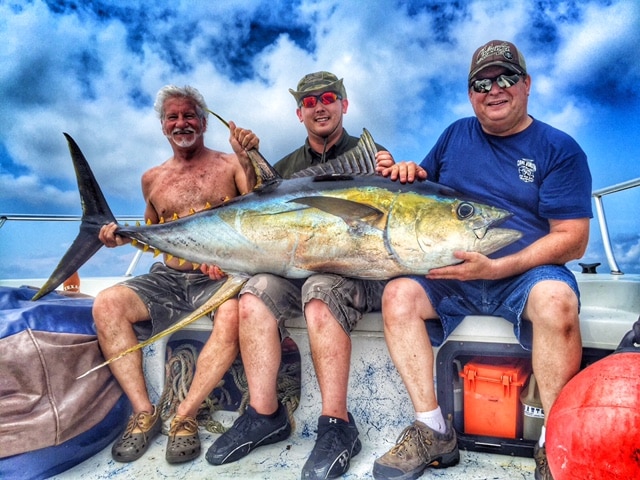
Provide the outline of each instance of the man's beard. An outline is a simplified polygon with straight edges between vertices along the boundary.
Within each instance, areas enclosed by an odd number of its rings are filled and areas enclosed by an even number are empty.
[[[170,135],[167,135],[170,141],[174,142],[178,147],[187,148],[192,147],[201,135],[196,133],[195,129],[192,128],[178,129],[177,128],[172,131]],[[180,134],[187,134],[185,135],[193,134],[192,139],[188,140],[185,138],[180,139],[175,137],[175,136]]]

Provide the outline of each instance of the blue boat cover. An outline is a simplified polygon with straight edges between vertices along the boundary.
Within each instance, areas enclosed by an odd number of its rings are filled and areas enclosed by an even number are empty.
[[[30,288],[0,288],[0,479],[31,479],[46,478],[62,472],[87,459],[110,444],[123,429],[130,411],[130,405],[108,368],[103,368],[80,380],[75,378],[104,360],[99,348],[91,313],[93,298],[71,298],[54,292],[35,302],[30,301],[36,291]]]

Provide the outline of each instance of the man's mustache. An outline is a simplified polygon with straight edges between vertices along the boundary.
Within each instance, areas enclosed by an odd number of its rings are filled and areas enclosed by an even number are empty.
[[[191,134],[195,133],[195,129],[191,128],[180,129],[176,128],[177,129],[172,130],[172,134]]]

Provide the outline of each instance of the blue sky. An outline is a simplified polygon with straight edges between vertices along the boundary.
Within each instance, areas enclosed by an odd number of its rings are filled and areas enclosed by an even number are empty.
[[[421,160],[444,128],[456,118],[473,114],[465,90],[470,57],[477,46],[497,37],[515,42],[525,55],[533,83],[530,101],[530,114],[569,133],[579,142],[588,155],[596,189],[640,176],[640,3],[635,0],[549,1],[356,1],[334,0],[305,1],[243,0],[206,2],[6,0],[0,4],[0,112],[4,127],[0,131],[0,213],[44,213],[77,214],[81,213],[73,171],[62,131],[72,135],[85,153],[116,216],[143,214],[139,176],[148,168],[167,159],[172,154],[152,107],[156,92],[165,84],[194,85],[203,93],[211,109],[260,135],[262,154],[273,163],[304,141],[304,130],[295,115],[295,103],[288,92],[306,72],[329,70],[343,78],[350,102],[344,125],[355,136],[367,127],[377,142],[386,146],[398,160]],[[47,223],[13,223],[0,228],[0,277],[47,276],[75,236],[77,223],[53,230]],[[630,191],[605,199],[605,208],[622,271],[640,273],[640,216],[637,212],[640,192]],[[131,257],[135,249],[128,247],[100,253],[83,271],[116,274],[117,259]],[[226,129],[211,117],[206,139],[209,147],[229,151]],[[592,241],[584,261],[605,263],[599,231],[593,222]]]

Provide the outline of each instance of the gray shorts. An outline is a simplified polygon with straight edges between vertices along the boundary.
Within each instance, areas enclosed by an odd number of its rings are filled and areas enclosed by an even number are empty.
[[[174,324],[192,312],[211,298],[224,282],[211,280],[208,276],[203,274],[199,271],[178,271],[158,262],[152,265],[149,273],[126,280],[120,284],[129,288],[137,294],[147,307],[151,320],[135,323],[134,328],[139,339],[145,339],[162,331]]]
[[[381,299],[386,281],[376,281],[347,278],[332,274],[317,274],[305,279],[288,279],[270,274],[256,274],[243,287],[239,296],[249,292],[261,299],[278,321],[281,337],[289,336],[284,323],[289,319],[303,314],[304,305],[313,299],[318,299],[327,304],[332,314],[348,335],[365,313],[381,310]]]

